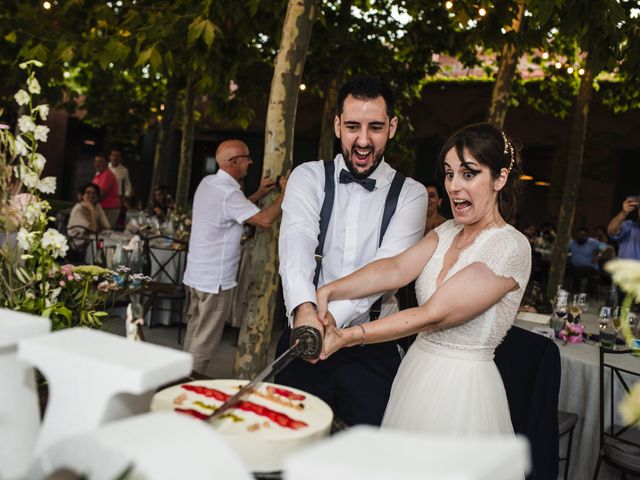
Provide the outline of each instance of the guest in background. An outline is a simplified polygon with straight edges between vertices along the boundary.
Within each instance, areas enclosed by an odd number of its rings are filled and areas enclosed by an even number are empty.
[[[95,183],[90,183],[83,186],[81,199],[75,204],[70,213],[67,225],[67,234],[69,246],[69,251],[67,255],[68,262],[77,263],[84,263],[85,257],[85,252],[92,233],[97,233],[110,228],[110,224],[106,216],[104,211],[98,202],[100,191],[99,187]]]
[[[95,183],[89,183],[82,187],[82,195],[80,201],[72,208],[68,222],[68,231],[74,227],[81,226],[92,232],[97,233],[101,231],[110,229],[110,223],[102,207],[98,202],[100,192],[100,188]]]
[[[588,228],[583,226],[578,231],[575,239],[571,241],[569,246],[571,254],[568,272],[572,287],[572,291],[576,292],[580,291],[584,291],[588,288],[592,294],[597,287],[593,283],[599,281],[600,276],[599,261],[600,257],[611,247],[589,236],[589,232]]]
[[[118,186],[119,197],[121,209],[119,223],[123,224],[126,217],[126,210],[130,207],[130,203],[133,196],[133,190],[129,174],[128,168],[122,164],[122,153],[120,149],[116,148],[112,148],[109,157],[109,168],[114,175],[116,179]]]
[[[161,185],[154,188],[153,200],[149,208],[149,214],[158,218],[159,222],[163,222],[170,209],[173,205],[169,190],[166,185]]]
[[[607,231],[611,238],[618,243],[618,258],[640,260],[640,225],[638,213],[638,208],[640,201],[639,197],[627,197],[622,204],[622,210],[612,218],[608,226]]]
[[[447,219],[441,215],[440,216],[439,209],[443,201],[442,188],[436,183],[426,183],[426,188],[428,196],[427,215],[425,234],[443,224]]]
[[[133,190],[129,174],[128,168],[122,164],[122,153],[118,148],[113,148],[109,155],[109,167],[116,178],[119,189],[120,200],[124,203],[125,200],[130,200],[133,196]]]
[[[115,225],[120,213],[120,208],[119,189],[116,177],[109,168],[106,156],[102,154],[95,155],[96,174],[92,182],[99,187],[100,197],[99,202],[106,215],[110,225]]]
[[[231,317],[231,308],[240,258],[240,244],[243,227],[246,223],[267,229],[280,215],[287,178],[281,177],[279,183],[281,191],[272,204],[260,210],[252,201],[257,201],[275,188],[275,182],[264,176],[258,191],[249,197],[245,196],[240,187],[240,180],[246,176],[249,166],[253,163],[247,145],[239,140],[227,140],[220,144],[216,152],[216,161],[219,166],[219,171],[202,179],[194,195],[192,226],[184,283],[187,288],[187,329],[183,348],[194,356],[193,370],[198,373],[203,374],[215,352],[223,331],[224,323]]]

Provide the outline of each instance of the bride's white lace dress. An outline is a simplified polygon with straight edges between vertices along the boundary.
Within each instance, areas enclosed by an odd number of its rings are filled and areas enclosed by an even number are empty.
[[[507,400],[502,380],[493,360],[494,352],[512,324],[528,281],[531,265],[531,254],[528,240],[510,225],[484,230],[470,246],[461,252],[457,261],[448,272],[442,283],[469,264],[483,262],[498,276],[514,278],[519,288],[510,292],[497,303],[477,317],[459,326],[432,333],[420,333],[401,364],[394,382],[382,425],[389,428],[444,434],[464,435],[513,433]],[[444,257],[461,226],[450,220],[436,229],[438,244],[432,257],[416,281],[416,291],[419,304],[426,302],[435,291],[437,278],[442,268]]]

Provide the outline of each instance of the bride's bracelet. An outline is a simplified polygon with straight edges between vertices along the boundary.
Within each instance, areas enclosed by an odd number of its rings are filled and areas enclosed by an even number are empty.
[[[362,324],[358,324],[358,326],[362,331],[362,342],[360,345],[360,346],[364,346],[366,343],[366,333],[364,328]]]

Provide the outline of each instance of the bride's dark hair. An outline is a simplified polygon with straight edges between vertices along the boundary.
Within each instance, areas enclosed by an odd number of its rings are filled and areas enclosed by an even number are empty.
[[[445,143],[440,152],[439,161],[440,170],[443,171],[443,167],[445,156],[451,149],[455,150],[460,161],[464,162],[464,154],[465,150],[479,163],[488,167],[494,179],[498,178],[502,169],[506,168],[509,172],[505,185],[498,193],[498,206],[501,216],[508,222],[512,223],[515,218],[520,192],[522,187],[520,178],[521,168],[520,145],[516,144],[505,135],[500,129],[489,123],[477,123],[465,127],[454,133]]]

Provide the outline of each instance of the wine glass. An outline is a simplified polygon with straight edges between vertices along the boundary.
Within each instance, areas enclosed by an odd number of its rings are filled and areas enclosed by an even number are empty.
[[[553,309],[554,313],[551,319],[550,323],[556,335],[557,336],[564,326],[566,315],[567,317],[568,305],[568,292],[559,290],[557,295],[553,302]]]
[[[574,296],[574,303],[580,306],[582,312],[586,313],[587,312],[589,307],[588,298],[588,294],[583,292],[582,292],[575,295]]]
[[[613,309],[612,316],[611,324],[615,332],[615,338],[617,338],[618,333],[620,330],[622,325],[621,322],[620,309],[617,307]],[[614,338],[614,342],[613,349],[616,349],[615,340]]]
[[[612,324],[612,315],[611,308],[607,306],[603,306],[600,310],[598,321],[599,321],[599,337],[600,345],[606,348],[613,348],[615,345],[615,340],[616,332],[613,331]]]

